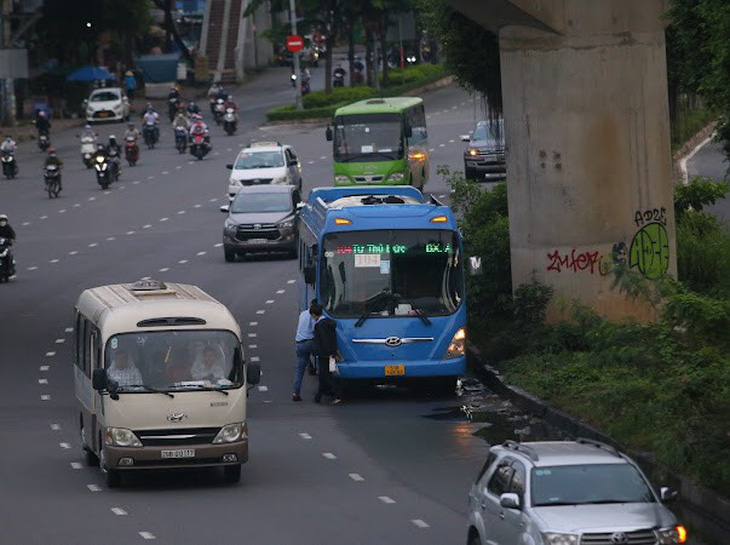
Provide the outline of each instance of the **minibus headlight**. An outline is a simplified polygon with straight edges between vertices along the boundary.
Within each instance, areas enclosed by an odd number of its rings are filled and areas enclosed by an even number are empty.
[[[450,359],[463,356],[464,354],[466,335],[465,328],[460,328],[454,335],[451,341],[444,357],[446,359]]]
[[[400,182],[404,180],[404,173],[402,172],[397,172],[390,174],[388,177],[388,181],[393,182]]]
[[[334,179],[335,183],[342,183],[340,184],[350,183],[350,178],[346,175],[338,174],[340,175],[335,175]]]
[[[143,445],[131,430],[123,428],[115,428],[111,427],[106,429],[105,436],[105,444],[110,446],[129,447],[140,447]]]
[[[216,436],[213,441],[214,444],[229,443],[247,439],[247,429],[245,423],[232,423],[234,424],[229,424],[223,427]]]

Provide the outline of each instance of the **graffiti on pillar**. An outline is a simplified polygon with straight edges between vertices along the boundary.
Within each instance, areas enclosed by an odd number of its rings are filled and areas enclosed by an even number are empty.
[[[634,220],[637,227],[642,227],[650,223],[659,223],[666,226],[667,222],[666,215],[666,210],[665,206],[660,208],[656,208],[636,211]]]
[[[566,271],[575,272],[586,271],[592,274],[600,271],[601,263],[600,252],[596,251],[580,251],[574,248],[570,253],[561,253],[557,250],[547,254],[549,262],[546,270],[560,273]]]
[[[669,241],[665,224],[658,221],[644,224],[634,237],[629,250],[629,267],[636,267],[646,278],[657,279],[666,274],[669,266]]]

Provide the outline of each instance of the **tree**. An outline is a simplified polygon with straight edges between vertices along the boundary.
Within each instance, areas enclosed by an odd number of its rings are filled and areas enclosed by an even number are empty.
[[[192,54],[182,39],[177,30],[173,17],[174,3],[172,0],[152,0],[155,6],[164,12],[164,16],[166,35],[166,46],[169,50],[171,47],[171,36],[179,48],[181,53],[185,59],[191,62],[193,61]]]

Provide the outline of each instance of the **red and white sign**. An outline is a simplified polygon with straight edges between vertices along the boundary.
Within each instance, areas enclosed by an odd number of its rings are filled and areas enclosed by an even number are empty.
[[[286,46],[289,51],[293,53],[299,52],[303,49],[304,45],[304,39],[299,35],[292,35],[287,38],[286,42]]]

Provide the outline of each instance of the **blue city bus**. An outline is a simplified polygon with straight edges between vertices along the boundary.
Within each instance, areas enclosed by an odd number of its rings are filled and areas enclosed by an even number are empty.
[[[299,231],[300,264],[299,307],[304,310],[315,297],[323,306],[326,314],[337,322],[340,379],[347,385],[360,379],[382,382],[417,381],[443,393],[453,392],[458,378],[466,371],[464,353],[466,317],[464,290],[464,271],[461,236],[451,210],[433,198],[428,199],[416,188],[408,186],[362,186],[313,189],[308,204],[302,210]]]

